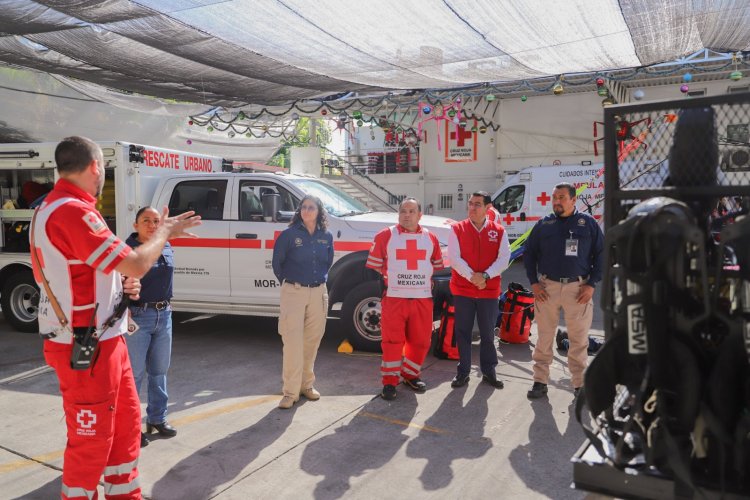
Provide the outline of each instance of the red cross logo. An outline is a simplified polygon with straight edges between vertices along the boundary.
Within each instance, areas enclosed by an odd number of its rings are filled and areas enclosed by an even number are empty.
[[[90,211],[87,217],[88,218],[88,222],[92,225],[97,224],[99,221],[99,219],[91,212]]]
[[[463,147],[465,144],[465,139],[472,137],[472,132],[461,127],[458,127],[458,131],[450,132],[450,140],[456,140],[459,147]]]
[[[505,225],[509,225],[513,222],[514,218],[515,217],[512,217],[510,213],[507,213],[502,219],[505,224]]]
[[[91,410],[83,409],[78,412],[76,416],[76,420],[81,427],[81,428],[88,429],[92,427],[96,423],[97,417]]]
[[[407,270],[418,270],[418,261],[426,259],[427,251],[423,249],[418,249],[416,240],[407,240],[405,249],[396,249],[396,260],[407,260]]]
[[[547,193],[543,191],[540,196],[539,195],[536,199],[540,202],[542,206],[546,206],[546,203],[552,199],[547,195]]]

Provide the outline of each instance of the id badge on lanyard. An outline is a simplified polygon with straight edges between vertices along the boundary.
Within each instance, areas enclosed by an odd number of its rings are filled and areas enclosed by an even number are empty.
[[[572,231],[569,231],[570,235],[570,238],[565,240],[565,256],[569,256],[576,257],[578,256],[578,239],[574,239]]]

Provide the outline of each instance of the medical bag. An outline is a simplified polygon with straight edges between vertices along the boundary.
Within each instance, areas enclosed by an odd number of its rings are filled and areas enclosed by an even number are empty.
[[[455,309],[451,299],[444,300],[440,316],[440,325],[437,332],[437,341],[435,345],[433,353],[437,358],[444,359],[459,360],[459,353],[454,333],[455,315]]]
[[[497,322],[497,334],[500,340],[505,343],[514,343],[519,344],[528,342],[531,324],[534,318],[534,293],[517,283],[511,282],[508,287],[507,291],[503,293],[499,305],[500,312]]]

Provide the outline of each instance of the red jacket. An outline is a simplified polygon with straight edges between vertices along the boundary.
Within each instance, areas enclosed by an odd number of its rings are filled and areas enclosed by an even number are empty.
[[[488,221],[481,231],[477,231],[469,218],[452,225],[452,229],[456,235],[459,243],[461,258],[476,272],[484,272],[498,257],[504,229],[498,222],[492,222]],[[450,289],[453,295],[475,298],[498,298],[501,292],[501,276],[496,276],[486,282],[486,288],[480,290],[468,280],[457,273],[454,268],[450,283]]]

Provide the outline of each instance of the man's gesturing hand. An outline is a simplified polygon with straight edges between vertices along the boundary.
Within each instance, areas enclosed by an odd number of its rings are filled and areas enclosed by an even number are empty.
[[[169,217],[169,209],[165,206],[162,211],[161,224],[169,233],[168,239],[185,237],[188,238],[197,238],[198,236],[192,233],[187,230],[202,224],[200,216],[196,215],[194,211],[188,211],[173,217]]]

